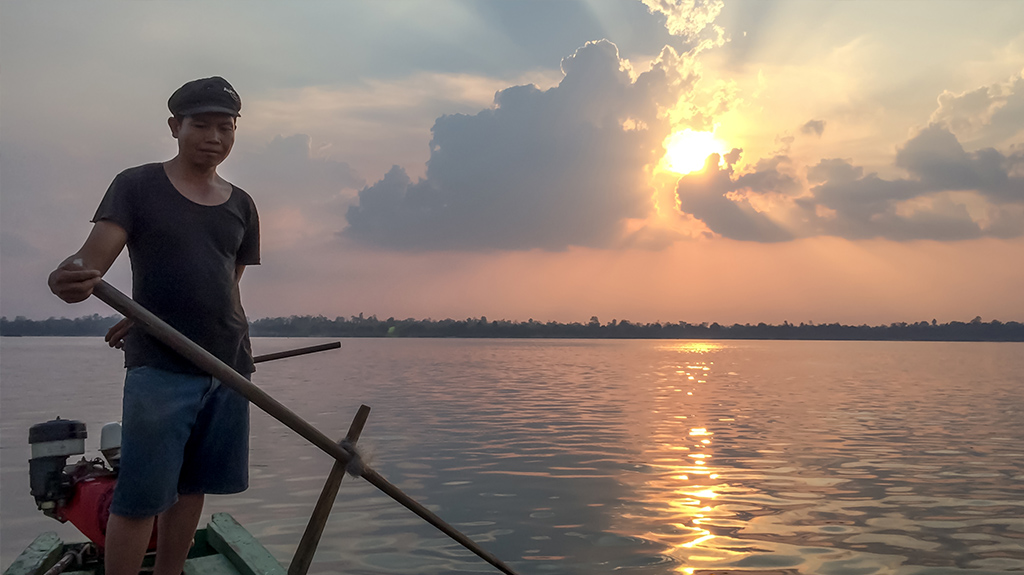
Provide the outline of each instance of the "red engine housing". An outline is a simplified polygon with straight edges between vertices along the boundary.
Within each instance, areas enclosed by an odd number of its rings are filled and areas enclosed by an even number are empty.
[[[110,507],[117,478],[115,474],[109,472],[95,471],[73,480],[72,486],[74,494],[67,505],[58,507],[57,512],[58,520],[69,521],[74,525],[91,541],[99,548],[104,548],[107,524],[110,514]],[[155,520],[148,550],[155,550],[157,541],[157,528]]]

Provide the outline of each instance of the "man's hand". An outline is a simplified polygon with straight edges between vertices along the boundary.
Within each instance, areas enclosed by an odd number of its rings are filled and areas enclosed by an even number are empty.
[[[91,295],[94,288],[126,245],[127,232],[119,225],[105,219],[95,223],[85,243],[80,250],[68,258],[48,276],[48,286],[52,292],[67,303],[75,303],[83,301]]]
[[[48,285],[52,293],[68,303],[77,303],[86,299],[92,294],[93,288],[102,280],[102,274],[99,270],[83,268],[79,260],[68,259],[48,276]]]
[[[133,325],[133,323],[129,318],[124,318],[110,328],[104,338],[110,347],[118,349],[122,349],[124,344],[124,338]]]

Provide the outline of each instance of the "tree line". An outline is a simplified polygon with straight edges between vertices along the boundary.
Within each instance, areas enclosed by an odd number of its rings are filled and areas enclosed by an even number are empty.
[[[901,322],[875,326],[807,323],[793,324],[786,321],[779,325],[762,323],[724,325],[717,323],[660,322],[642,323],[616,319],[603,323],[595,316],[586,323],[490,320],[485,317],[454,320],[379,318],[361,315],[348,317],[300,316],[263,318],[250,321],[250,334],[255,337],[423,337],[502,338],[655,339],[723,339],[944,341],[1024,341],[1024,322],[983,321],[979,316],[968,322],[939,323],[935,320],[912,323]],[[101,336],[121,318],[117,315],[105,316],[95,314],[74,319],[62,318],[31,320],[19,316],[12,320],[0,317],[0,336]]]

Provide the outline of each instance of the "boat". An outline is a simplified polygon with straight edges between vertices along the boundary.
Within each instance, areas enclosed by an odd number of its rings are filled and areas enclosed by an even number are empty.
[[[183,575],[285,575],[287,571],[254,537],[228,513],[215,513],[207,526],[196,531],[193,544],[184,566]],[[54,532],[47,532],[38,536],[16,559],[5,571],[3,575],[41,575],[61,573],[65,575],[100,575],[104,573],[102,557],[94,543],[66,543]],[[155,553],[148,553],[140,573],[151,572]]]
[[[84,457],[69,466],[67,458],[84,454],[87,434],[84,422],[59,418],[34,425],[28,430],[32,456],[29,462],[30,492],[42,513],[61,522],[70,522],[87,538],[88,542],[66,543],[54,532],[46,532],[38,536],[5,571],[3,575],[102,575],[104,571],[104,547],[109,509],[120,466],[120,424],[115,422],[105,425],[101,431],[100,452],[103,457],[90,460]],[[183,573],[190,575],[286,575],[286,570],[256,539],[228,513],[215,513],[205,528],[196,530]],[[141,573],[151,572],[155,559],[157,538],[155,524]]]
[[[150,319],[136,314],[130,316],[138,323],[148,322],[171,334],[167,341],[176,342],[192,361],[336,459],[287,571],[249,532],[227,513],[214,514],[208,525],[196,531],[183,573],[189,575],[306,575],[345,474],[362,478],[506,575],[517,575],[513,569],[392,484],[362,460],[356,445],[370,410],[367,405],[361,405],[342,441],[333,441],[224,364],[155,318]],[[120,465],[121,426],[116,422],[106,424],[101,431],[100,452],[104,457],[90,460],[83,457],[76,463],[68,464],[68,458],[85,454],[86,426],[83,422],[58,418],[34,425],[28,430],[32,456],[29,461],[30,491],[42,513],[61,522],[72,522],[90,541],[85,543],[66,544],[53,531],[39,535],[5,571],[3,575],[86,575],[103,573],[103,551],[109,509]],[[254,357],[254,363],[340,348],[339,342]],[[152,572],[157,538],[155,525],[141,573]],[[125,296],[109,288],[133,306],[138,306]]]
[[[116,422],[106,424],[101,431],[99,451],[103,458],[85,459],[69,465],[68,459],[85,453],[86,426],[83,422],[58,418],[34,425],[29,430],[30,459],[29,464],[30,492],[42,513],[61,522],[71,522],[90,541],[66,544],[55,532],[46,532],[38,536],[5,571],[4,575],[104,574],[103,553],[109,509],[120,465],[121,425]],[[249,532],[227,513],[216,513],[206,527],[196,530],[183,573],[199,575],[284,575],[287,571]],[[340,348],[339,341],[253,357],[256,363]],[[155,525],[141,574],[151,570],[155,560],[156,530]],[[306,552],[311,557],[317,543],[311,541]],[[360,411],[363,422],[369,409],[364,406]],[[302,562],[308,567],[308,559]]]

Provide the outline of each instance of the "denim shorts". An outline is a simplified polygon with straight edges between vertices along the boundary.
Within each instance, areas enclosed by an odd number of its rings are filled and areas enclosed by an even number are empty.
[[[243,492],[248,485],[249,401],[211,376],[178,373],[144,366],[129,369],[125,379],[122,416],[123,422],[120,470],[110,510],[117,515],[137,518],[154,516],[166,510],[176,502],[179,494],[225,494]]]

